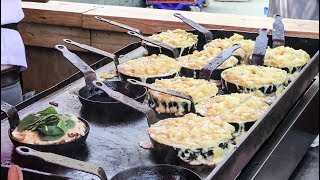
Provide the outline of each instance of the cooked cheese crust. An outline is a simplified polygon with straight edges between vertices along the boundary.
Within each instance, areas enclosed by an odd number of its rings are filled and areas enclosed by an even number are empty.
[[[218,147],[220,143],[228,142],[233,138],[232,134],[234,133],[235,129],[232,125],[221,120],[211,117],[202,117],[192,113],[188,113],[182,117],[165,119],[158,122],[152,125],[148,128],[148,132],[151,138],[160,143],[175,147],[176,148],[188,148],[192,149],[197,148],[201,148]]]
[[[72,118],[74,121],[76,123],[74,128],[68,130],[65,134],[65,135],[60,138],[56,140],[50,141],[45,141],[37,134],[39,133],[30,130],[26,130],[21,132],[18,131],[18,127],[17,129],[16,127],[12,133],[12,137],[16,140],[23,143],[37,145],[45,145],[62,144],[66,142],[69,142],[76,139],[82,137],[80,136],[84,136],[87,129],[86,125],[80,120],[77,117],[73,116],[72,117]]]
[[[301,49],[297,50],[294,49],[289,47],[279,46],[280,47],[273,48],[269,48],[267,49],[264,61],[264,65],[269,66],[280,68],[287,68],[292,69],[295,67],[301,67],[308,63],[310,60],[310,55]]]
[[[222,72],[221,77],[222,78],[227,82],[235,84],[236,86],[240,86],[246,88],[252,89],[264,87],[272,85],[276,86],[285,84],[287,81],[287,72],[283,70],[277,68],[271,67],[267,67],[251,65],[240,65],[242,66],[238,66],[227,69]]]
[[[211,97],[216,95],[218,91],[217,85],[213,82],[211,82],[201,79],[197,79],[182,77],[174,77],[176,78],[166,79],[157,80],[152,84],[159,87],[160,87],[177,91],[191,96],[192,97],[194,102],[196,103],[200,102],[200,101]],[[149,90],[149,91],[151,95],[159,99],[181,102],[188,101],[183,99],[155,91],[151,90]]]
[[[198,70],[200,70],[211,61],[211,60],[222,52],[220,48],[211,47],[207,47],[207,48],[201,51],[194,51],[193,54],[188,55],[178,58],[179,63],[180,61],[181,66],[191,69]],[[238,62],[238,59],[233,56],[231,56],[231,57],[221,64],[217,69],[223,69],[235,66]]]
[[[252,94],[236,93],[231,93],[233,94],[215,96],[215,97],[203,101],[196,105],[196,109],[201,115],[206,116],[218,118],[226,122],[232,122],[239,123],[248,122],[252,122],[257,120],[268,110],[269,106],[268,104],[264,102],[264,98],[256,96]]]
[[[236,43],[240,43],[241,47],[234,52],[234,55],[238,55],[239,56],[244,60],[248,58],[252,54],[254,47],[255,42],[251,40],[244,39],[244,36],[236,33],[234,35],[229,38],[221,39],[220,38],[218,39],[213,40],[204,46],[204,49],[210,48],[219,48],[223,50],[227,49],[229,47],[233,44]]]
[[[181,67],[179,63],[174,59],[162,54],[157,55],[153,54],[154,55],[139,58],[137,59],[131,60],[119,65],[118,70],[119,72],[129,76],[138,77],[148,78],[151,77],[157,77],[171,75],[180,71]]]
[[[175,29],[177,30],[168,30],[164,32],[158,33],[160,34],[155,34],[149,37],[155,40],[159,41],[163,43],[168,44],[174,47],[182,48],[186,48],[191,47],[197,44],[198,40],[198,36],[191,33],[189,33],[184,30],[180,29]]]

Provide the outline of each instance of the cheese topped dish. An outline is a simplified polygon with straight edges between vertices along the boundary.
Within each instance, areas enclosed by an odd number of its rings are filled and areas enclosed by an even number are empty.
[[[171,75],[179,72],[181,68],[180,64],[174,59],[162,54],[157,55],[153,54],[154,55],[139,58],[131,60],[119,65],[118,67],[118,71],[123,74],[130,76],[137,77],[141,77],[145,78],[152,77],[157,77]]]
[[[239,56],[244,60],[249,58],[249,57],[253,52],[255,42],[251,40],[244,39],[244,36],[236,33],[234,35],[229,38],[221,39],[220,38],[218,39],[213,40],[204,46],[204,49],[211,48],[209,47],[218,48],[224,50],[231,46],[232,44],[236,43],[240,43],[241,47],[234,52],[234,55],[238,55]]]
[[[170,118],[162,120],[152,125],[148,128],[148,132],[151,138],[155,141],[159,143],[171,146],[175,148],[179,151],[178,156],[183,160],[192,164],[206,164],[210,165],[218,163],[223,158],[224,154],[228,152],[233,147],[231,141],[233,138],[232,134],[234,133],[235,129],[233,126],[219,119],[211,117],[202,117],[192,113],[188,113],[182,117],[174,118]]]
[[[268,109],[269,105],[265,102],[263,97],[259,97],[252,94],[247,94],[231,93],[233,94],[222,95],[216,96],[201,102],[196,105],[196,109],[201,115],[219,118],[226,122],[234,122],[238,123],[249,122],[253,122],[259,119]]]
[[[265,94],[269,94],[276,91],[280,86],[285,86],[287,83],[287,72],[283,70],[277,68],[251,65],[241,65],[224,70],[221,75],[222,83],[223,86],[226,90],[233,91],[231,86],[235,86],[236,90],[242,92],[249,92],[257,90],[261,90]]]
[[[191,96],[195,104],[205,99],[207,99],[216,95],[218,91],[217,85],[213,82],[211,82],[201,79],[197,79],[182,77],[174,77],[176,78],[156,80],[152,85],[159,87],[177,91]],[[150,99],[155,102],[155,110],[160,113],[173,113],[177,115],[181,115],[186,113],[190,111],[191,103],[187,100],[176,97],[166,94],[151,90],[149,90]]]
[[[39,145],[46,145],[61,144],[72,141],[81,137],[81,136],[85,136],[88,127],[86,127],[85,123],[80,120],[75,116],[71,115],[59,114],[55,111],[53,107],[50,107],[46,109],[35,114],[30,114],[21,120],[18,126],[13,130],[11,134],[13,139],[20,142],[28,144]]]
[[[184,30],[180,29],[175,29],[177,30],[168,30],[164,32],[150,36],[150,38],[172,46],[174,47],[181,48],[186,48],[191,47],[196,45],[198,41],[198,36],[191,33],[189,33]]]
[[[291,74],[296,71],[299,72],[303,66],[309,62],[310,60],[310,55],[301,49],[297,50],[294,49],[289,47],[279,46],[280,47],[273,48],[269,48],[267,49],[264,61],[264,65],[269,66],[280,68],[286,70],[287,70],[287,72]]]
[[[223,51],[219,48],[213,47],[207,47],[207,48],[201,51],[194,51],[193,54],[188,55],[178,58],[178,60],[180,63],[182,67],[186,67],[187,68],[196,70],[200,70],[206,65],[215,57],[221,53]],[[235,66],[237,63],[238,65],[238,59],[233,56],[231,56],[231,57],[221,64],[217,69],[223,69]]]

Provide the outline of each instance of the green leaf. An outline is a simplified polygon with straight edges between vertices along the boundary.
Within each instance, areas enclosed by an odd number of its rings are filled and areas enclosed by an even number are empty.
[[[45,141],[52,141],[60,139],[63,135],[62,133],[62,135],[50,136],[45,135],[41,133],[39,133],[39,136]]]
[[[20,131],[27,130],[28,128],[28,126],[32,125],[34,123],[38,120],[39,120],[39,116],[38,118],[35,114],[30,114],[28,115],[21,120],[18,126],[17,125],[18,131]]]
[[[41,116],[37,122],[33,124],[31,130],[33,131],[37,130],[37,128],[43,125],[49,126],[56,125],[59,121],[59,119],[56,114],[48,114],[50,115],[42,116]]]
[[[67,130],[68,130],[66,121],[65,121],[62,117],[57,125],[57,127],[61,128],[65,133]]]
[[[68,115],[61,115],[60,118],[60,120],[58,124],[56,125],[60,128],[64,130],[64,132],[67,132],[68,130],[73,128],[74,126],[75,128],[75,122],[76,121],[72,120],[72,116]]]
[[[52,114],[58,114],[54,107],[52,106],[49,107],[37,113],[38,114],[39,114],[43,116],[44,116]]]
[[[42,126],[38,128],[39,131],[45,135],[49,136],[64,135],[64,131],[60,128],[56,126]]]
[[[71,119],[67,120],[66,121],[67,125],[66,125],[68,129],[70,129],[74,128],[76,123],[74,123],[76,122]]]

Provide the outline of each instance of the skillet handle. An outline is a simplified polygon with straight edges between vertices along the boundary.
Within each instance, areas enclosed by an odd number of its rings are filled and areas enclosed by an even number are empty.
[[[191,112],[195,113],[195,107],[194,102],[191,96],[174,90],[168,89],[166,89],[158,87],[145,83],[138,81],[134,79],[127,79],[128,82],[132,84],[137,85],[143,86],[152,90],[167,94],[184,99],[185,99],[191,102]]]
[[[179,57],[179,53],[178,49],[170,45],[163,43],[160,42],[155,40],[148,37],[146,37],[136,32],[132,31],[131,31],[126,32],[130,35],[140,38],[140,39],[155,45],[162,48],[170,50],[173,54],[174,58],[175,58]]]
[[[101,82],[93,81],[93,85],[97,88],[98,88],[108,94],[109,96],[110,97],[136,110],[143,113],[147,116],[147,119],[149,126],[157,122],[156,114],[155,113],[152,109],[147,106],[145,106],[139,102],[127,96],[126,96],[119,92],[115,91],[111,89]]]
[[[69,44],[74,45],[82,49],[84,49],[94,53],[99,54],[106,57],[111,58],[114,62],[116,67],[116,69],[119,64],[118,57],[115,55],[111,53],[95,48],[91,46],[89,46],[85,44],[83,44],[73,41],[69,39],[63,39],[63,41]]]
[[[249,63],[252,65],[261,65],[261,67],[264,63],[264,57],[265,55],[268,42],[268,36],[269,29],[265,28],[261,28],[263,29],[259,29],[259,34],[256,39],[254,48],[253,53],[250,59],[249,58]]]
[[[212,72],[217,68],[224,62],[229,58],[232,56],[233,52],[241,47],[242,46],[238,43],[234,44],[232,44],[229,48],[223,51],[217,56],[212,59],[209,63],[200,70],[200,74],[199,74],[201,79],[204,79],[209,81],[211,77]]]
[[[116,26],[127,30],[136,32],[140,34],[141,32],[140,30],[126,25],[113,21],[103,18],[99,16],[95,16],[95,19],[105,22],[106,22],[108,23]]]
[[[81,161],[67,157],[52,153],[43,152],[37,151],[28,147],[23,146],[19,146],[17,147],[16,148],[16,152],[21,155],[26,156],[32,156],[40,158],[47,162],[51,163],[70,168],[93,174],[97,176],[101,179],[103,180],[107,180],[107,177],[105,172],[103,168],[99,166],[89,163]]]
[[[275,20],[273,24],[272,39],[272,47],[274,48],[280,46],[284,46],[285,42],[284,27],[284,25],[282,21],[282,17],[280,15],[276,14],[273,15],[274,20]]]
[[[66,46],[62,45],[56,45],[55,48],[63,53],[63,56],[84,74],[86,85],[91,86],[92,81],[97,80],[96,74],[95,74],[94,70],[81,59],[75,54],[69,51]]]
[[[178,18],[182,20],[183,22],[192,27],[203,34],[205,38],[206,43],[209,43],[213,38],[213,36],[211,32],[199,24],[187,18],[179,13],[174,13],[173,15]]]
[[[17,109],[13,106],[1,100],[1,111],[5,112],[7,115],[10,127],[11,130],[15,129],[19,124],[20,122],[20,120]]]

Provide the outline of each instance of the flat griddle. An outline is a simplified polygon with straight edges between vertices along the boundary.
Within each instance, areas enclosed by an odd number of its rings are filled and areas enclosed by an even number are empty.
[[[118,172],[131,167],[145,165],[160,164],[162,159],[154,152],[140,148],[138,144],[141,140],[148,140],[148,135],[146,129],[148,126],[147,121],[143,114],[136,112],[131,114],[110,116],[87,110],[82,107],[76,94],[77,90],[84,86],[84,81],[80,78],[82,73],[77,73],[64,81],[53,87],[22,103],[17,106],[21,117],[23,117],[29,113],[38,111],[46,107],[53,101],[60,105],[56,108],[60,112],[67,112],[86,119],[90,119],[91,132],[82,148],[70,153],[69,157],[103,166],[110,178]],[[289,86],[277,101],[272,105],[270,109],[263,118],[257,121],[250,130],[250,134],[233,153],[215,168],[206,166],[192,166],[180,161],[171,163],[187,168],[196,172],[203,178],[224,179],[234,179],[241,171],[258,150],[263,143],[292,108],[297,101],[311,83],[319,71],[319,48],[318,39],[314,39],[286,37],[286,45],[298,49],[302,49],[308,52],[312,56],[312,60],[306,65],[298,77]],[[58,166],[48,164],[43,161],[20,156],[15,152],[7,134],[7,130],[10,126],[6,118],[1,121],[1,163],[8,164],[12,163],[27,168],[70,177],[75,177],[76,179],[93,177],[92,175]],[[141,46],[139,42],[128,45],[115,54],[122,55],[134,51],[137,53],[130,53],[139,56],[139,53],[145,51]],[[115,68],[113,62],[104,66],[105,60],[101,60],[94,65],[98,76],[102,73],[110,71]],[[223,38],[232,36],[234,32],[230,31],[212,30],[214,38]],[[254,40],[258,34],[252,33],[237,32],[246,38]],[[273,41],[269,35],[269,47]],[[119,61],[124,61],[127,59],[120,56]]]

